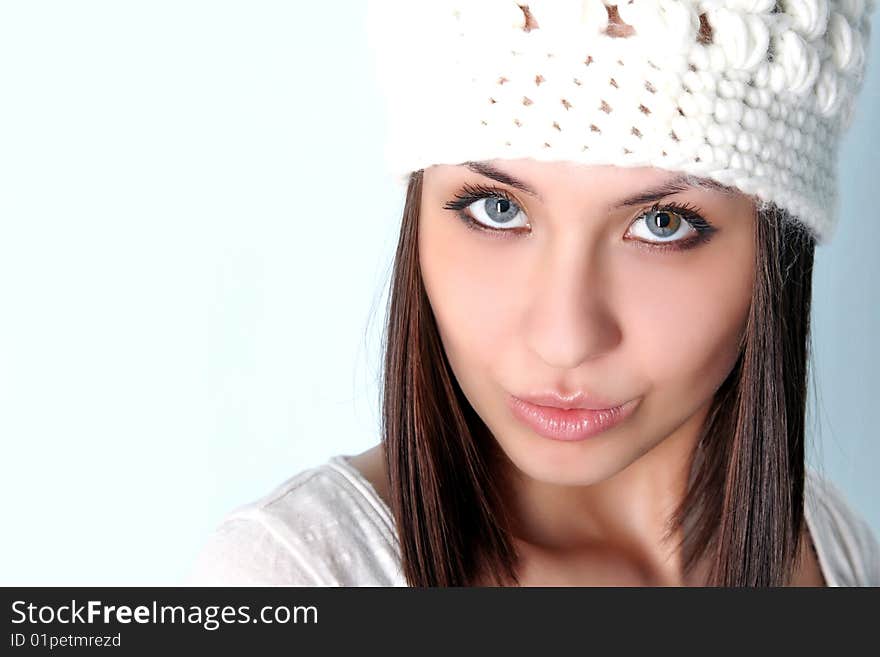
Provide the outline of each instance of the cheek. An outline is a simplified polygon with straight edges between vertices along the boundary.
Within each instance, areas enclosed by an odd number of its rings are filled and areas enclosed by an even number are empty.
[[[515,332],[516,298],[517,281],[511,279],[510,254],[478,235],[461,235],[467,228],[458,224],[456,219],[424,217],[420,229],[420,262],[422,277],[448,360],[463,390],[473,404],[477,387],[503,358],[502,354]]]
[[[625,307],[620,309],[621,322],[628,331],[627,339],[635,355],[641,373],[657,398],[675,395],[678,404],[687,401],[695,408],[705,402],[721,384],[735,363],[739,352],[739,340],[744,330],[750,306],[753,286],[753,266],[750,249],[745,248],[720,259],[715,251],[712,258],[696,258],[690,267],[653,267],[640,282],[628,275],[626,279],[629,288],[621,293],[620,299],[625,299]]]

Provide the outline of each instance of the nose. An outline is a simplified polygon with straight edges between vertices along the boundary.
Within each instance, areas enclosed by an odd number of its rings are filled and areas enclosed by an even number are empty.
[[[610,351],[621,339],[620,325],[614,315],[607,269],[602,266],[601,258],[596,249],[585,245],[584,240],[570,239],[550,242],[538,260],[524,319],[526,345],[548,366],[564,370],[571,370]]]

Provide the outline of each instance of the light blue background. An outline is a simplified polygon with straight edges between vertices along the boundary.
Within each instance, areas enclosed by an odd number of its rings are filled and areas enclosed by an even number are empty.
[[[404,199],[381,170],[382,108],[367,64],[362,2],[54,1],[0,2],[0,440],[0,492],[4,522],[0,584],[174,585],[183,576],[203,541],[225,512],[263,494],[289,476],[336,453],[356,453],[378,442],[380,339],[389,271]],[[880,316],[877,199],[880,132],[880,45],[876,40],[856,120],[841,152],[842,222],[833,243],[816,251],[814,329],[819,407],[811,410],[810,461],[836,482],[857,510],[880,531],[876,467],[880,453],[877,425]]]

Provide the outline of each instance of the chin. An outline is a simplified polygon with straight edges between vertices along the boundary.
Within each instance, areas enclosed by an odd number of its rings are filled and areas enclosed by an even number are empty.
[[[642,452],[632,452],[623,447],[633,444],[624,431],[614,435],[598,436],[575,442],[562,442],[531,434],[515,438],[516,444],[506,444],[499,441],[500,446],[514,467],[527,477],[541,483],[565,486],[588,486],[606,481],[625,469],[639,457]]]

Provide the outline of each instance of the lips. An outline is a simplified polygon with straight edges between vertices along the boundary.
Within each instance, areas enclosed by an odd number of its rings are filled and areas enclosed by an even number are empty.
[[[599,434],[619,424],[631,414],[639,403],[639,399],[634,399],[618,406],[598,409],[578,408],[559,408],[537,404],[509,395],[507,399],[510,410],[516,418],[541,436],[562,441],[573,441],[582,440]],[[560,403],[557,397],[555,403]]]
[[[535,405],[565,409],[607,410],[621,405],[621,404],[598,396],[592,393],[579,392],[572,395],[563,395],[556,392],[521,395],[515,396],[524,401]]]

